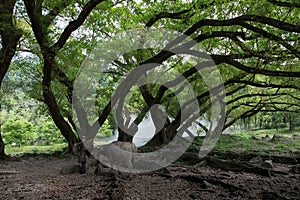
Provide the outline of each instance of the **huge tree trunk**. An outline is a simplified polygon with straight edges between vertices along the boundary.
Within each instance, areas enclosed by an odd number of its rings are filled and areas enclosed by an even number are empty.
[[[116,140],[126,142],[132,142],[133,138],[133,136],[128,134],[119,128],[118,129],[118,139]]]
[[[161,146],[170,142],[174,137],[177,133],[177,128],[179,127],[179,123],[175,120],[170,124],[166,125],[156,134],[155,135],[149,142],[147,142],[145,146],[152,147],[156,147]]]
[[[53,69],[54,64],[55,66],[55,60],[54,62],[55,55],[50,52],[52,51],[44,51],[43,58],[44,56],[43,81],[42,80],[43,88],[43,95],[44,101],[46,104],[49,110],[51,116],[54,122],[68,143],[68,152],[72,152],[75,143],[78,143],[79,141],[71,127],[71,126],[66,120],[62,114],[60,110],[57,102],[51,87],[52,76],[51,76]]]
[[[154,135],[154,137],[148,142],[147,142],[145,146],[150,147],[157,147],[162,146],[162,145],[167,143],[167,135],[165,131],[165,129],[164,127],[161,131]]]

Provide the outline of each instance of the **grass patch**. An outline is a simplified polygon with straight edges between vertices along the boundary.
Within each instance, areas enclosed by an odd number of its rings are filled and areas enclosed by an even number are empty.
[[[228,151],[256,153],[271,152],[285,152],[293,150],[300,150],[300,131],[277,130],[273,129],[269,129],[267,130],[257,130],[243,131],[235,134],[227,135],[221,135],[219,139],[213,149],[214,150],[223,152]],[[6,146],[6,153],[9,155],[15,155],[27,153],[37,153],[35,154],[44,153],[50,154],[61,151],[68,147],[66,143],[64,144],[42,145],[24,146],[18,147]],[[203,138],[197,137],[189,149],[189,151],[194,152],[198,152],[203,142]],[[271,142],[262,140],[261,138],[267,135],[272,138],[274,134],[279,135],[281,139]],[[148,152],[146,147],[143,152]]]
[[[245,152],[249,153],[278,152],[285,152],[293,150],[300,150],[300,133],[295,131],[291,132],[284,130],[275,132],[275,130],[259,130],[257,131],[244,131],[236,134],[228,135],[221,135],[215,146],[214,145],[213,150],[218,151],[224,152],[229,151],[233,151],[242,153]],[[193,144],[189,151],[198,152],[204,139],[202,138],[196,138]],[[270,141],[274,134],[278,135],[279,139],[274,141]],[[266,136],[267,134],[269,138],[265,140],[261,139]]]
[[[65,142],[64,144],[60,144],[44,145],[39,146],[39,145],[28,146],[14,147],[10,146],[6,146],[5,152],[9,155],[15,155],[27,153],[37,153],[35,154],[42,153],[48,153],[50,154],[55,152],[62,151],[67,147],[67,144]]]
[[[254,138],[244,136],[242,137],[239,135],[222,135],[219,140],[215,146],[213,150],[220,151],[228,151],[247,152],[261,152],[266,151],[272,149],[274,145],[270,143],[263,141],[254,139]]]
[[[263,137],[267,135],[271,137],[276,134],[279,135],[283,136],[290,137],[296,134],[297,135],[299,135],[300,131],[300,129],[296,129],[292,131],[291,131],[287,129],[277,129],[279,130],[273,129],[264,129],[260,130],[248,130],[245,132],[249,135],[254,136]],[[239,132],[238,134],[240,134]]]

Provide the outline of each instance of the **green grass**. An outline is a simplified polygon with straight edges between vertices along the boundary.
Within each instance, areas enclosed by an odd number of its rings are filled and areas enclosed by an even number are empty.
[[[219,151],[226,151],[247,152],[252,153],[275,152],[285,152],[293,150],[300,150],[300,130],[296,131],[280,130],[279,131],[270,129],[271,130],[261,130],[243,131],[239,133],[230,135],[221,135],[221,136],[212,150]],[[59,151],[63,151],[67,146],[67,144],[55,144],[47,146],[43,145],[39,146],[24,146],[18,147],[6,146],[6,153],[10,155],[15,155],[27,153],[48,153],[50,154]],[[198,152],[199,148],[203,142],[203,138],[197,138],[191,146],[190,151],[194,151]],[[260,140],[267,135],[271,138],[275,134],[280,135],[281,139],[278,141],[271,142]],[[294,135],[299,135],[295,138]]]
[[[271,137],[275,134],[278,134],[282,136],[291,136],[295,134],[298,134],[299,136],[300,130],[298,129],[294,129],[296,130],[291,131],[287,129],[278,129],[280,130],[272,129],[264,129],[260,130],[247,130],[246,133],[252,136],[260,136],[260,137],[268,135]]]
[[[269,153],[276,152],[287,152],[293,150],[300,150],[300,133],[294,131],[292,132],[285,130],[278,131],[274,130],[260,130],[256,131],[244,131],[236,134],[228,135],[221,135],[215,146],[214,146],[213,150],[222,152],[229,151],[254,153],[258,153],[269,152]],[[261,138],[267,135],[272,138],[274,134],[281,136],[280,140],[271,142],[262,140]],[[199,149],[199,147],[202,144],[203,138],[197,138],[193,145],[191,149],[193,151]],[[296,137],[293,135],[299,135]]]
[[[40,145],[28,146],[14,147],[10,146],[6,146],[5,152],[9,155],[15,155],[27,153],[48,153],[50,154],[59,151],[63,151],[67,146],[67,144],[55,144],[51,145],[44,145],[38,146]]]
[[[269,143],[259,140],[252,139],[250,136],[250,138],[246,138],[237,136],[229,135],[224,135],[220,137],[220,138],[216,145],[215,144],[214,150],[221,151],[228,151],[247,152],[245,151],[252,152],[264,151],[272,149],[273,144]]]

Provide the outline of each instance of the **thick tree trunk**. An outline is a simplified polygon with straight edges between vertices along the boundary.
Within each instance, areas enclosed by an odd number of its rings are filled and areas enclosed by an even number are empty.
[[[165,132],[165,128],[162,129],[164,130],[162,130],[156,134],[154,136],[145,146],[150,147],[155,147],[162,146],[162,145],[167,143],[168,139],[167,141],[167,133]]]
[[[12,59],[15,54],[16,48],[19,41],[22,35],[22,32],[15,27],[13,23],[13,11],[16,1],[14,0],[8,0],[6,1],[1,1],[0,6],[0,21],[1,21],[0,25],[1,43],[2,47],[0,53],[0,87],[1,87],[3,79],[8,70],[9,67]]]
[[[133,136],[128,134],[119,128],[118,129],[118,139],[116,140],[126,142],[132,142],[133,138]]]
[[[79,142],[78,138],[76,136],[71,127],[61,114],[58,106],[53,93],[50,88],[45,89],[44,87],[43,92],[44,100],[46,104],[47,105],[51,116],[54,122],[59,129],[62,134],[68,143],[68,152],[72,152],[72,150],[74,146],[74,144]]]
[[[42,85],[43,83],[43,92],[44,102],[45,102],[47,106],[51,116],[54,122],[68,143],[68,152],[72,152],[75,143],[78,143],[79,141],[71,127],[64,117],[61,113],[57,102],[51,87],[52,75],[51,77],[53,65],[54,66],[55,65],[54,60],[55,55],[52,54],[51,51],[47,52],[45,51],[43,56],[45,60],[44,59],[44,64],[43,75],[44,73]]]
[[[145,146],[154,147],[161,146],[165,144],[166,144],[172,140],[177,133],[177,129],[179,126],[178,122],[174,122],[174,121],[170,124],[166,125],[156,134],[155,135],[149,142],[147,142]]]
[[[164,112],[160,107],[159,109],[159,105],[155,105],[151,107],[150,111],[152,120],[155,127],[155,132],[156,134],[154,136],[145,146],[153,147],[157,146],[161,146],[170,142],[170,141],[174,136],[176,134],[176,130],[178,126],[177,119],[175,119],[170,125],[170,123],[167,117]]]

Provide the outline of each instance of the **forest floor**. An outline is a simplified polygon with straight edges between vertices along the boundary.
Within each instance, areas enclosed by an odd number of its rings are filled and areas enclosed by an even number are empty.
[[[95,167],[89,166],[86,174],[72,173],[61,173],[62,168],[76,164],[77,159],[73,157],[60,158],[55,156],[34,155],[36,156],[25,156],[7,161],[0,161],[0,199],[98,199],[173,199],[281,199],[300,199],[300,173],[276,173],[269,176],[249,172],[235,172],[228,170],[222,170],[206,165],[198,165],[174,164],[160,171],[145,174],[123,175],[115,176],[109,173],[103,173],[99,175],[94,174]],[[275,165],[283,172],[289,170],[283,165]]]

